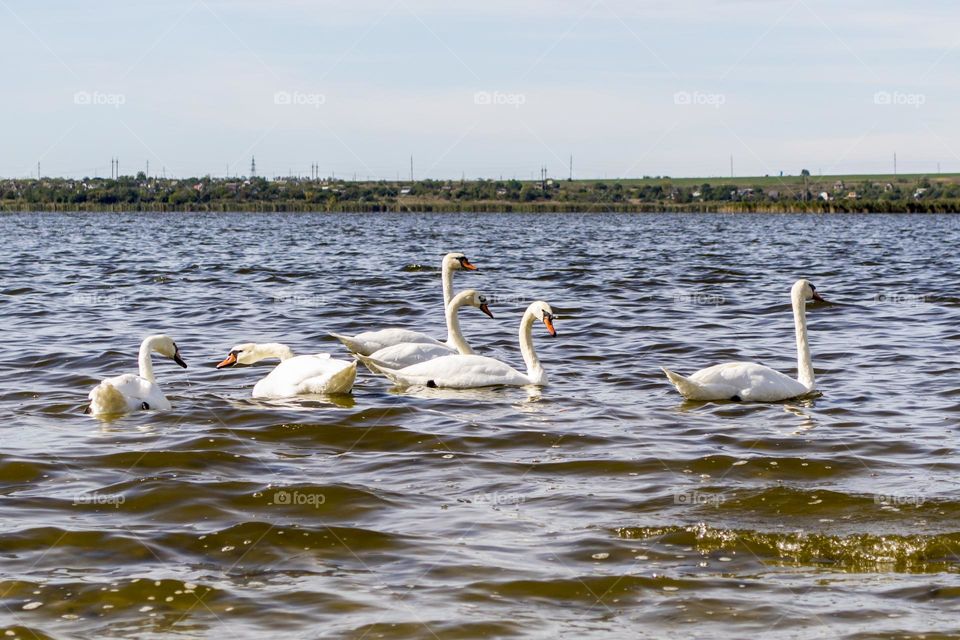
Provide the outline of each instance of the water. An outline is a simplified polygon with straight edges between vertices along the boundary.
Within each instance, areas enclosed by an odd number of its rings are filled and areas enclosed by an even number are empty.
[[[960,218],[925,216],[661,215],[17,215],[0,217],[0,313],[3,329],[0,465],[0,629],[24,637],[350,637],[730,637],[860,638],[960,632],[960,484],[957,427],[960,416],[960,257]],[[495,297],[493,321],[471,308],[462,313],[464,332],[478,350],[521,366],[515,335],[527,302],[545,298],[558,314],[556,339],[537,326],[534,340],[553,384],[542,390],[399,390],[361,369],[352,398],[265,403],[249,399],[251,387],[272,365],[217,371],[213,366],[239,341],[283,341],[299,352],[344,352],[326,333],[402,325],[443,334],[438,258],[449,250],[463,250],[482,271],[456,275],[457,290],[469,286]],[[797,277],[809,277],[828,301],[808,306],[811,342],[821,398],[769,405],[683,403],[658,368],[666,365],[684,374],[727,359],[750,359],[796,373],[789,287]],[[141,337],[161,330],[177,339],[189,370],[158,360],[157,375],[175,409],[102,422],[82,414],[86,393],[102,377],[134,370]]]

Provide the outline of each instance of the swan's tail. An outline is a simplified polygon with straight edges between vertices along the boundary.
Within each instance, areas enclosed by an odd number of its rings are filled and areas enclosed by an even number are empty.
[[[376,374],[383,375],[398,385],[407,386],[411,382],[399,375],[397,370],[391,368],[385,363],[376,359],[358,353],[354,353],[356,358],[365,364],[370,371]]]
[[[351,392],[355,381],[357,370],[357,363],[353,360],[350,364],[331,376],[328,389],[328,393],[335,394],[347,394]]]
[[[102,382],[89,393],[90,404],[87,412],[92,415],[117,414],[122,414],[128,412],[128,405],[126,399],[120,391],[114,386],[107,382]]]
[[[689,399],[696,396],[699,388],[697,384],[680,375],[661,367],[661,368],[671,382],[682,396]]]
[[[363,347],[361,343],[353,339],[353,337],[331,332],[327,333],[336,338],[347,347],[347,349],[353,353],[364,353],[364,355],[370,355],[364,352]]]

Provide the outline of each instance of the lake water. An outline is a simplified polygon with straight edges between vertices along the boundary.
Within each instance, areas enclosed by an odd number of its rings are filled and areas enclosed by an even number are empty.
[[[0,630],[23,638],[286,637],[405,638],[540,637],[866,638],[960,632],[960,277],[960,218],[928,216],[667,215],[16,214],[0,216],[0,318],[4,339],[0,370]],[[281,341],[301,352],[347,353],[327,334],[403,325],[443,335],[439,257],[454,249],[465,252],[481,271],[456,274],[455,287],[474,287],[494,298],[492,321],[473,308],[461,312],[464,332],[478,351],[522,367],[516,340],[518,321],[528,302],[544,298],[557,312],[555,339],[537,324],[533,338],[552,382],[546,389],[401,390],[361,368],[352,398],[267,403],[250,400],[251,388],[273,364],[217,371],[214,367],[236,342]],[[807,306],[820,398],[776,404],[684,403],[658,367],[685,373],[731,359],[756,360],[795,376],[796,356],[788,289],[799,276],[809,278],[828,301]],[[103,377],[136,370],[138,342],[155,331],[175,337],[189,369],[156,359],[157,377],[175,408],[103,422],[82,414],[88,390]]]

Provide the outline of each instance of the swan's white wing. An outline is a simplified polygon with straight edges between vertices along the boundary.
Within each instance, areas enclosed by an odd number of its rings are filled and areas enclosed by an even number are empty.
[[[329,334],[338,339],[353,352],[363,355],[369,355],[383,348],[402,343],[418,343],[438,345],[442,345],[443,343],[423,333],[399,328],[390,328],[377,331],[360,333],[352,337],[334,333]]]
[[[171,404],[165,397],[158,385],[134,374],[125,374],[103,380],[100,386],[107,385],[111,386],[122,396],[126,406],[125,411],[131,412],[143,409],[145,402],[149,410],[171,410]],[[111,405],[112,412],[120,412],[119,402],[114,400]],[[88,395],[92,403],[96,403],[97,388]],[[92,406],[92,411],[96,413],[96,408]]]
[[[439,345],[424,343],[402,343],[383,348],[373,353],[370,357],[392,369],[400,369],[443,356],[455,354],[456,350],[444,344]]]
[[[257,383],[253,390],[253,397],[262,398],[281,398],[307,394],[321,394],[348,393],[352,388],[356,372],[356,363],[331,358],[329,354],[301,355],[281,362],[264,378]]]
[[[504,363],[490,357],[474,355],[448,355],[397,370],[383,370],[385,375],[396,383],[407,386],[418,385],[445,388],[464,389],[500,385],[527,385],[532,383],[527,376]]]
[[[689,381],[701,387],[703,396],[694,399],[708,400],[732,399],[736,397],[743,401],[764,402],[776,402],[804,395],[810,391],[796,379],[765,366],[754,363],[736,362],[717,365],[699,371],[688,377]]]

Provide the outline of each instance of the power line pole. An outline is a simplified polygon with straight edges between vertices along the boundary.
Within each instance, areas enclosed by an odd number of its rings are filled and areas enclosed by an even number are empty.
[[[252,156],[251,160],[251,164],[250,175],[251,178],[256,176],[256,169],[255,156]]]
[[[146,172],[145,174],[148,179],[149,177],[150,172],[149,165],[149,159],[147,159],[146,162]]]
[[[733,156],[731,153],[730,158],[730,175],[731,179],[734,178],[734,169],[733,160]]]
[[[410,181],[413,182],[414,180],[413,156],[411,153],[410,160]]]
[[[40,180],[41,176],[41,168],[40,161],[38,161],[37,166],[37,177],[38,181]]]
[[[572,181],[573,177],[573,156],[571,153],[569,161],[569,174],[568,181]]]
[[[895,151],[893,157],[893,162],[894,174],[896,177],[897,173],[897,155]]]

